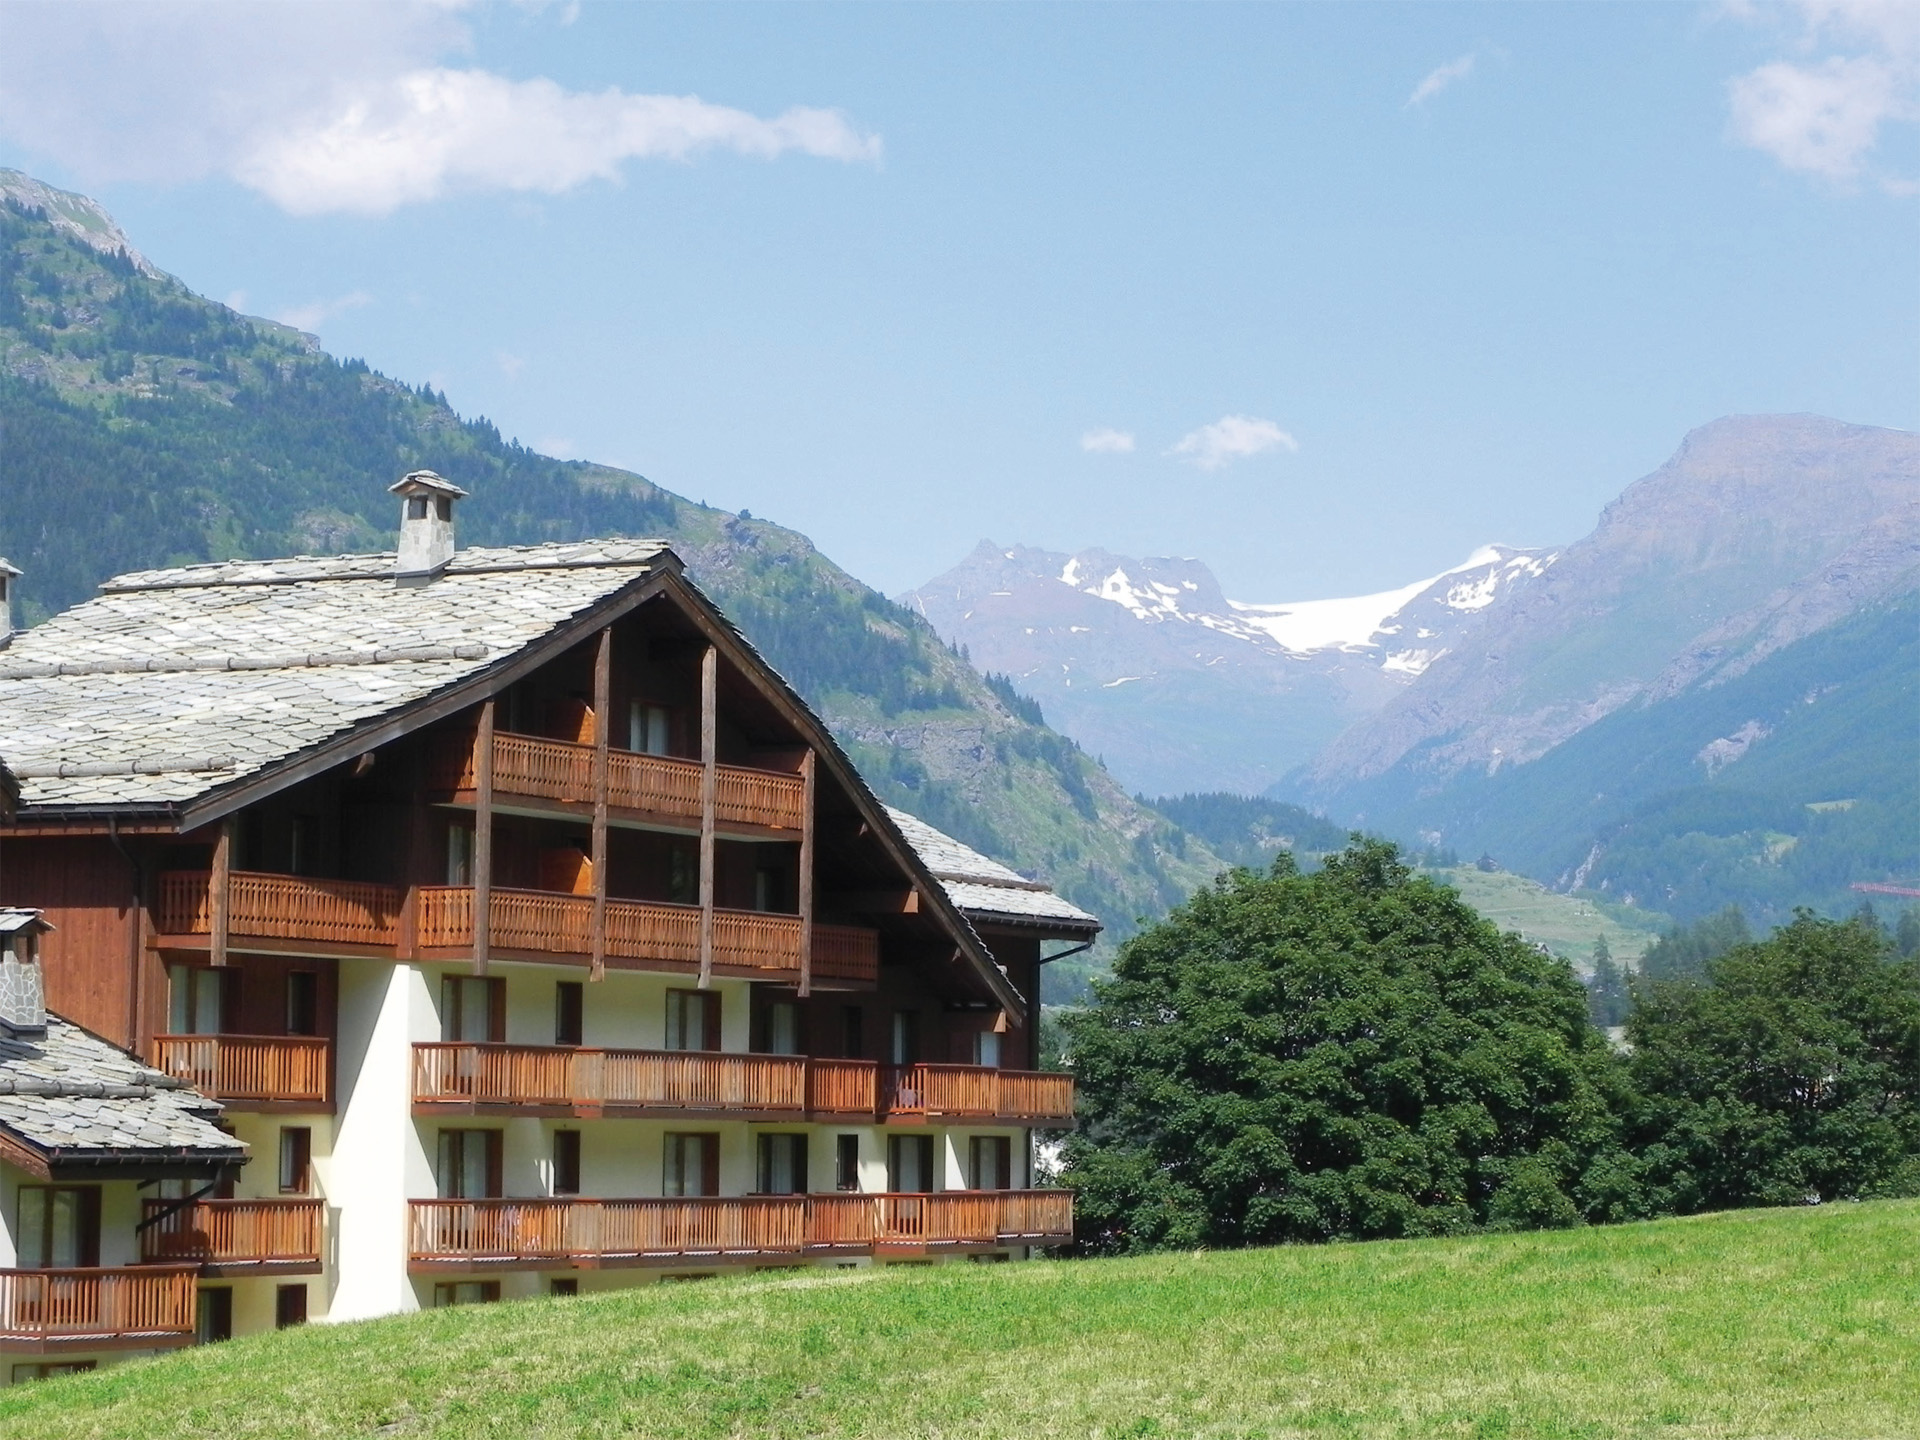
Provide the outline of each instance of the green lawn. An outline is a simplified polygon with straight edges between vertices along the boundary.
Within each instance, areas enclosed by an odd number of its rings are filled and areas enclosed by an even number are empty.
[[[314,1326],[0,1393],[0,1434],[46,1440],[83,1436],[521,1436],[1094,1437],[1098,1436],[1827,1437],[1920,1436],[1920,1201],[1727,1215],[1575,1232],[1158,1257],[1140,1260],[789,1274],[437,1312],[351,1326]]]
[[[1504,931],[1516,931],[1573,963],[1582,974],[1588,974],[1594,942],[1604,936],[1615,961],[1636,963],[1670,922],[1666,916],[1645,916],[1622,907],[1609,906],[1605,909],[1585,898],[1560,894],[1526,877],[1505,871],[1482,872],[1470,865],[1428,871],[1435,878],[1456,887],[1465,901]]]

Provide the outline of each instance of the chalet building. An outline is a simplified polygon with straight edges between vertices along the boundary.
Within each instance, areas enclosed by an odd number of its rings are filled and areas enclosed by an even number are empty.
[[[18,796],[0,835],[0,902],[22,915],[48,1014],[42,1032],[0,1033],[0,1362],[69,1364],[274,1326],[546,1293],[568,1294],[745,1267],[1014,1258],[1071,1233],[1069,1196],[1033,1185],[1031,1131],[1072,1124],[1071,1080],[1037,1070],[1040,965],[1092,940],[1098,922],[1050,892],[875,799],[820,722],[694,586],[664,543],[631,540],[457,551],[452,514],[464,492],[427,471],[404,478],[398,554],[219,563],[131,574],[0,650],[0,741]],[[92,1160],[24,1114],[37,1106],[124,1107]]]

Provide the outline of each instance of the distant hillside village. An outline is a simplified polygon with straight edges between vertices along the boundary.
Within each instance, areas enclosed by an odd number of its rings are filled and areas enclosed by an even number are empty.
[[[0,1334],[12,1381],[273,1327],[539,1294],[570,1294],[768,1265],[837,1267],[1019,1258],[1073,1235],[1071,1195],[1037,1182],[1032,1134],[1073,1125],[1072,1079],[1039,1070],[1040,967],[1093,941],[1101,926],[1088,912],[876,797],[825,727],[656,541],[457,548],[458,485],[421,470],[392,486],[402,513],[394,552],[186,566],[127,574],[0,650],[0,738],[9,807],[0,842]]]

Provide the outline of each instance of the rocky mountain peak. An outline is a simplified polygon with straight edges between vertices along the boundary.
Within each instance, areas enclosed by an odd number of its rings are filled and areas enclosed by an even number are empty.
[[[0,199],[12,201],[22,207],[44,211],[52,227],[108,255],[121,250],[143,274],[157,278],[162,273],[136,249],[114,219],[97,201],[79,194],[59,189],[16,170],[0,168]]]

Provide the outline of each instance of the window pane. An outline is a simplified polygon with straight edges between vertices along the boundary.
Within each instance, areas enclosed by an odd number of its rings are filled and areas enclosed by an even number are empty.
[[[48,1192],[51,1206],[47,1265],[57,1268],[73,1267],[80,1264],[82,1215],[79,1191],[58,1189]]]
[[[46,1244],[47,1228],[48,1191],[44,1188],[22,1187],[19,1193],[19,1255],[22,1268],[38,1268],[48,1265]]]
[[[767,1049],[770,1054],[793,1055],[800,1053],[799,1032],[799,1006],[789,1002],[778,1002],[771,1005],[767,1013]]]
[[[193,1014],[191,1007],[191,968],[183,965],[169,966],[169,1032],[175,1034],[190,1034]]]
[[[977,1033],[975,1064],[986,1067],[998,1067],[1000,1063],[1001,1045],[1001,1035],[990,1031]]]

